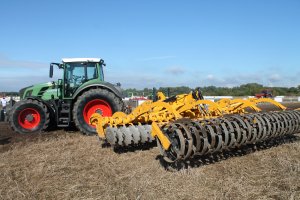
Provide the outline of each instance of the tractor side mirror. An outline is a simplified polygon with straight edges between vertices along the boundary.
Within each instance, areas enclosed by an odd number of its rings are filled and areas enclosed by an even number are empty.
[[[103,59],[101,59],[100,62],[101,65],[106,66],[106,64],[105,64]]]
[[[50,64],[49,77],[52,78],[53,76],[53,64]]]

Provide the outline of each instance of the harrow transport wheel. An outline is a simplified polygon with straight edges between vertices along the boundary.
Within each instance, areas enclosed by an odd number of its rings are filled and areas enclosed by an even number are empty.
[[[113,93],[108,90],[98,88],[100,89],[92,89],[84,93],[80,96],[78,98],[74,105],[73,112],[73,119],[75,123],[77,128],[82,132],[87,135],[91,135],[96,133],[95,127],[89,124],[89,120],[92,114],[98,113],[105,117],[112,116],[112,114],[118,111],[122,111],[123,107],[123,101]]]
[[[9,119],[9,123],[12,129],[17,132],[22,134],[31,133],[38,133],[44,130],[48,127],[50,120],[49,113],[47,108],[43,103],[36,100],[28,99],[27,100],[23,100],[18,102],[15,104],[10,112]]]

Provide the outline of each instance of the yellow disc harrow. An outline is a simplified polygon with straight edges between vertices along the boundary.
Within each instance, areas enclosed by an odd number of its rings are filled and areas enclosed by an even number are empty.
[[[203,155],[228,149],[239,147],[246,144],[251,144],[271,138],[285,135],[298,133],[300,130],[300,110],[288,110],[281,104],[271,99],[266,98],[260,99],[222,99],[216,102],[208,100],[204,100],[199,89],[189,94],[183,94],[168,98],[166,98],[162,92],[157,93],[158,101],[154,102],[149,100],[140,105],[129,114],[118,112],[111,117],[103,117],[97,113],[93,114],[90,120],[90,124],[95,125],[99,137],[105,140],[113,146],[125,146],[140,145],[153,142],[155,138],[161,153],[165,160],[170,163],[189,159],[196,155]],[[269,103],[281,109],[281,111],[275,112],[261,112],[261,109],[256,105],[261,103]]]

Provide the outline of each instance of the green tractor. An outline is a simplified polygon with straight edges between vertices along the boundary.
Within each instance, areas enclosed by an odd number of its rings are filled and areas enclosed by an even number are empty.
[[[103,67],[105,64],[102,59],[92,58],[68,58],[62,60],[62,63],[51,63],[49,77],[53,78],[53,68],[56,66],[63,71],[63,77],[56,81],[34,85],[20,90],[20,94],[21,100],[13,104],[7,108],[6,116],[11,127],[15,131],[22,134],[31,133],[37,133],[52,127],[68,127],[74,122],[76,126],[83,133],[88,135],[96,133],[95,128],[89,124],[89,118],[94,113],[99,113],[104,116],[110,116],[115,112],[124,110],[124,104],[122,100],[122,93],[120,88],[120,84],[114,85],[104,81]]]

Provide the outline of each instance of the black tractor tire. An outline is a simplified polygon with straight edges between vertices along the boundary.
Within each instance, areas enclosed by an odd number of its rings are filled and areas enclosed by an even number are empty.
[[[91,89],[85,92],[80,96],[78,98],[74,105],[73,110],[73,121],[74,121],[77,128],[84,134],[88,135],[92,135],[96,134],[96,130],[95,127],[91,126],[88,122],[87,116],[84,114],[86,106],[88,106],[89,102],[97,101],[102,101],[109,105],[111,112],[108,116],[109,116],[118,111],[123,111],[124,107],[124,103],[123,103],[122,99],[112,92],[106,89],[98,88],[96,89]],[[100,113],[101,115],[101,110]]]
[[[31,99],[25,99],[27,100],[22,100],[18,102],[16,102],[10,111],[8,116],[9,118],[8,120],[11,128],[16,132],[22,134],[35,133],[39,133],[47,129],[50,121],[50,117],[49,112],[46,106],[46,105],[39,101]]]

